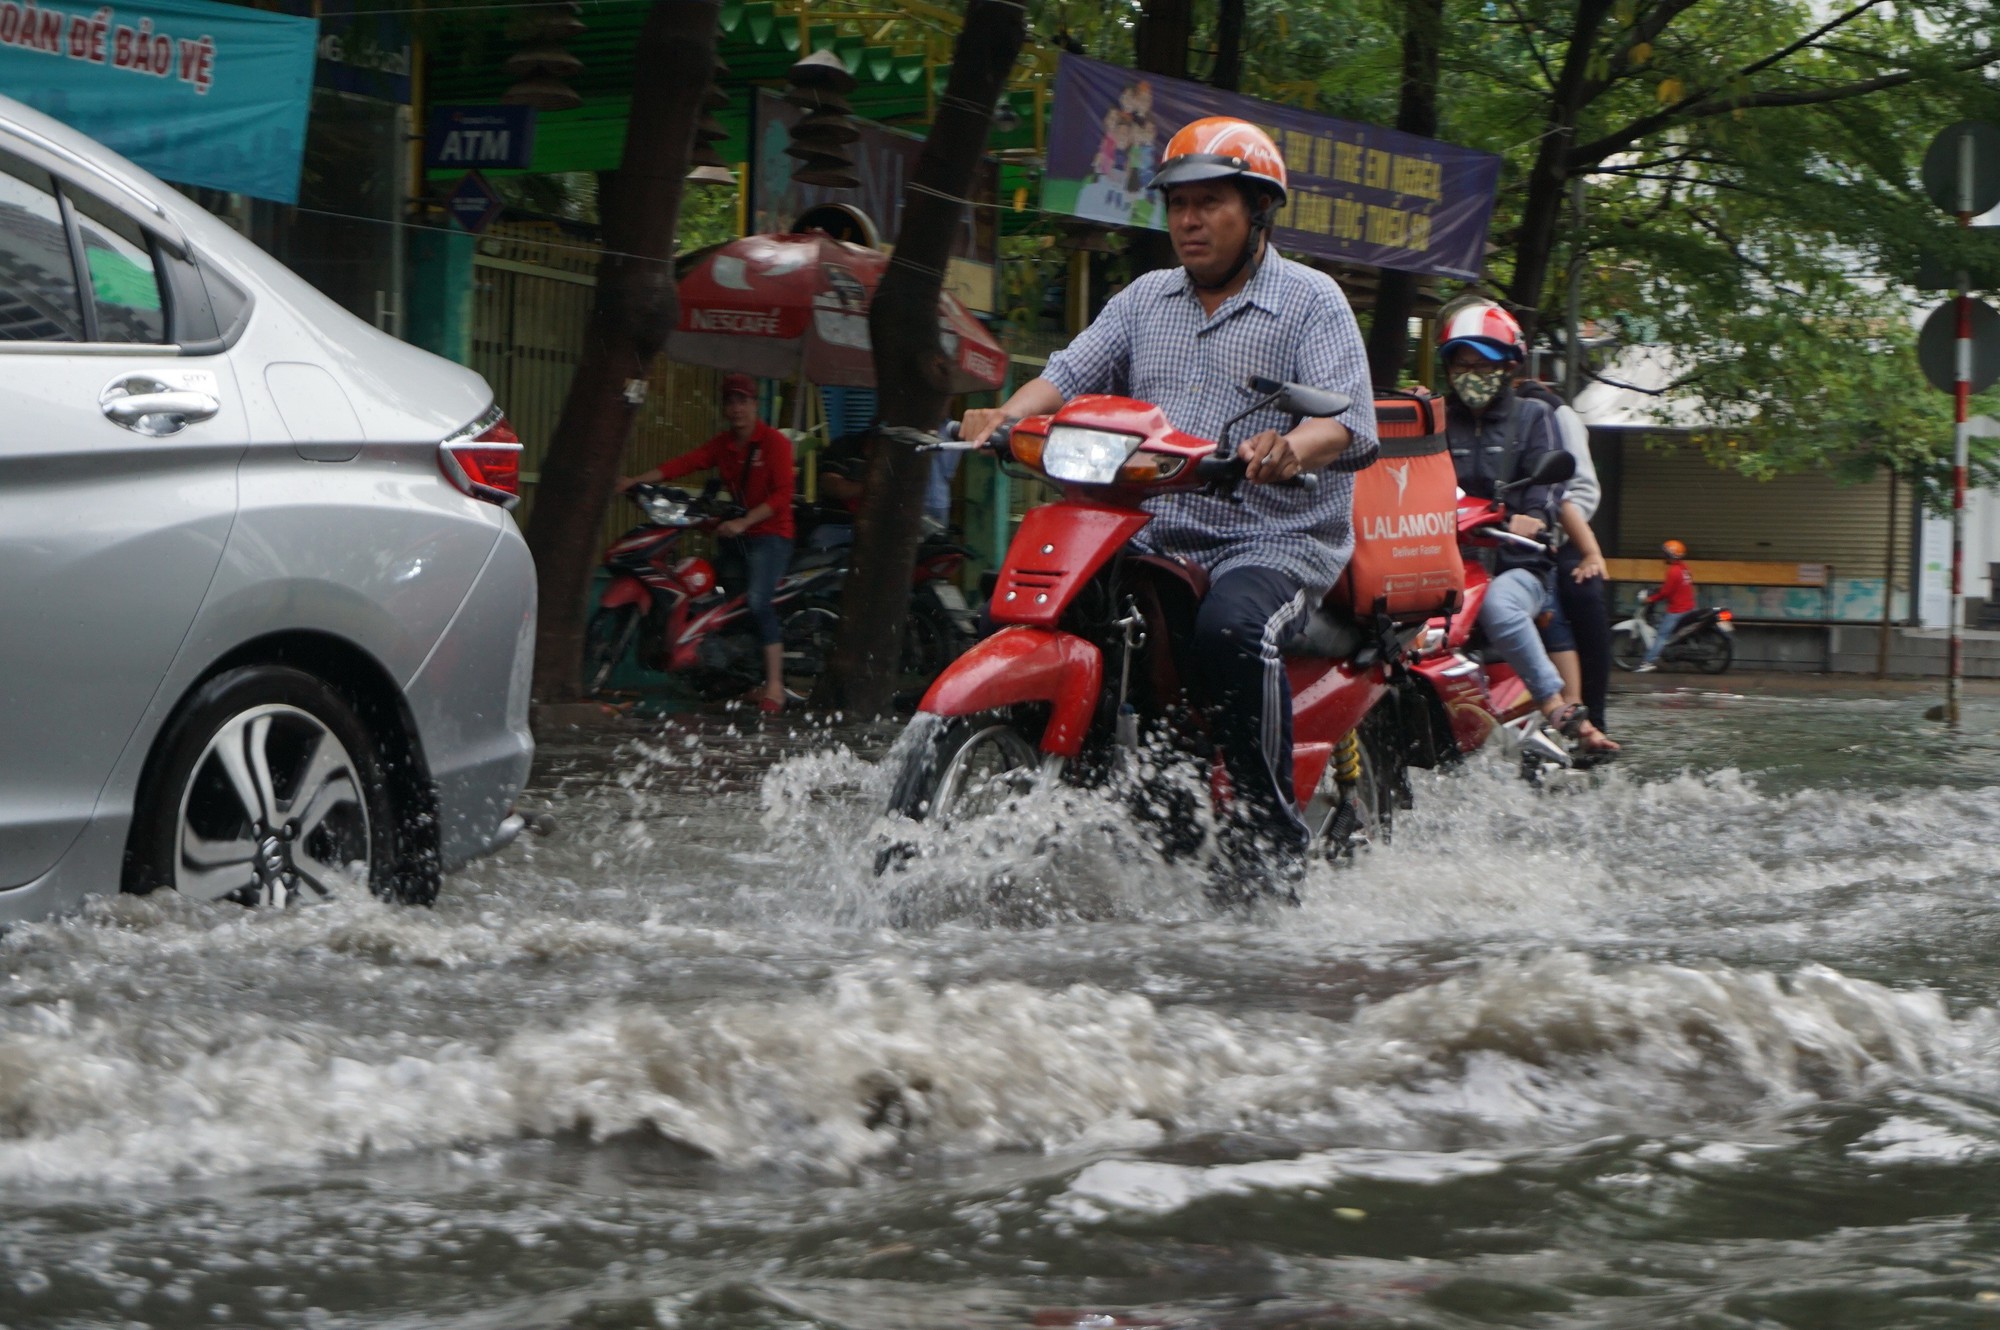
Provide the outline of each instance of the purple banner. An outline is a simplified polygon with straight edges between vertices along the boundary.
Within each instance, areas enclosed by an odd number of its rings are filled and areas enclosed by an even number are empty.
[[[1479,277],[1500,165],[1498,156],[1363,123],[1340,120],[1182,80],[1162,78],[1067,54],[1062,57],[1050,127],[1042,208],[1118,226],[1165,227],[1162,201],[1144,189],[1170,139],[1186,122],[1226,114],[1256,123],[1269,133],[1285,157],[1291,195],[1275,226],[1274,242],[1286,251],[1367,265],[1462,278]]]

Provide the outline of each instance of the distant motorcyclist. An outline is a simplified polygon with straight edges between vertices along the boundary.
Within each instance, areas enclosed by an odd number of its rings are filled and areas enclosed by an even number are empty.
[[[1657,668],[1657,661],[1679,625],[1696,607],[1696,593],[1691,574],[1686,565],[1686,545],[1677,539],[1669,539],[1661,548],[1668,565],[1661,586],[1643,598],[1648,605],[1666,602],[1657,626],[1657,632],[1635,672],[1651,672]]]
[[[1247,878],[1265,864],[1288,874],[1301,865],[1309,837],[1293,801],[1291,700],[1281,649],[1339,577],[1352,552],[1352,472],[1371,463],[1377,450],[1365,349],[1348,302],[1333,279],[1275,253],[1268,235],[1287,194],[1286,162],[1267,134],[1245,121],[1214,116],[1191,122],[1171,139],[1149,187],[1163,192],[1168,228],[1181,267],[1144,273],[1111,300],[1091,325],[999,409],[967,412],[964,437],[983,442],[1002,422],[1055,411],[1081,393],[1117,392],[1156,403],[1178,431],[1215,439],[1257,399],[1245,382],[1254,375],[1345,393],[1355,404],[1342,418],[1296,418],[1266,406],[1237,426],[1235,456],[1247,463],[1246,486],[1231,498],[1189,489],[1148,501],[1152,519],[1136,542],[1204,569],[1212,580],[1198,612],[1188,655],[1195,664],[1193,684],[1227,763],[1237,803],[1223,842]],[[1317,488],[1278,487],[1303,472],[1319,472]]]
[[[1513,392],[1512,385],[1526,356],[1519,324],[1495,303],[1479,300],[1462,306],[1445,319],[1439,338],[1447,376],[1447,437],[1460,487],[1466,494],[1493,500],[1503,486],[1531,474],[1543,455],[1562,448],[1549,407]],[[1479,618],[1486,637],[1518,675],[1550,723],[1590,752],[1611,753],[1619,748],[1590,719],[1584,707],[1564,697],[1564,681],[1541,636],[1539,622],[1556,614],[1553,556],[1524,554],[1504,546]],[[1529,485],[1515,491],[1509,501],[1509,530],[1516,535],[1538,540],[1560,516],[1561,486]]]

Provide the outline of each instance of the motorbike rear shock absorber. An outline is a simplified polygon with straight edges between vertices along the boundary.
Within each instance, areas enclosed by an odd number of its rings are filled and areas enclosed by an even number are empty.
[[[1343,788],[1351,788],[1359,784],[1362,776],[1362,749],[1357,727],[1348,731],[1336,744],[1332,758],[1337,781]]]

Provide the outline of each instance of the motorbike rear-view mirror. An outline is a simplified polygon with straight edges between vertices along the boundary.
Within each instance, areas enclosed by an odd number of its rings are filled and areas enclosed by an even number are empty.
[[[1274,395],[1274,405],[1288,414],[1303,417],[1332,417],[1346,412],[1352,405],[1352,400],[1345,394],[1295,383],[1282,382],[1261,378],[1252,378],[1249,386],[1256,392]]]
[[[1576,458],[1566,450],[1556,450],[1545,454],[1538,460],[1531,473],[1532,483],[1542,485],[1561,483],[1570,480],[1576,473]]]

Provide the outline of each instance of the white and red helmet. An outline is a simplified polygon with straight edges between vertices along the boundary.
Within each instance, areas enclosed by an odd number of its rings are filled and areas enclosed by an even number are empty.
[[[1492,361],[1525,360],[1525,344],[1520,326],[1513,316],[1494,302],[1481,300],[1468,303],[1449,313],[1441,324],[1438,337],[1440,350],[1448,356],[1461,346],[1470,346]]]

